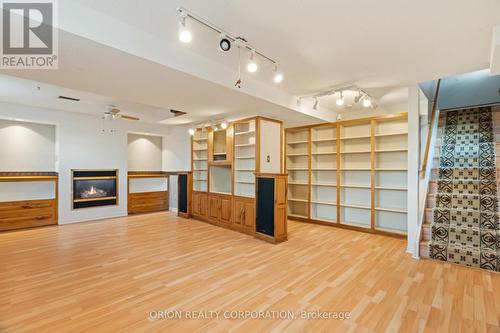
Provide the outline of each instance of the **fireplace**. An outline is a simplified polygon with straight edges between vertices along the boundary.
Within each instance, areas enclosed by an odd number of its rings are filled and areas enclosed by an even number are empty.
[[[112,205],[118,205],[118,189],[117,185],[118,177],[118,170],[72,170],[72,191],[73,209],[96,207]]]

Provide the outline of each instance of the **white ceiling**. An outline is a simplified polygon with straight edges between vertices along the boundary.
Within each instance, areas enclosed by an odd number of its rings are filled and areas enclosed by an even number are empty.
[[[189,75],[68,33],[60,31],[59,70],[1,70],[5,75],[0,75],[0,100],[16,103],[101,115],[109,103],[115,105],[130,115],[140,117],[142,121],[170,125],[180,125],[196,123],[207,120],[234,119],[252,116],[257,114],[284,120],[287,126],[295,126],[320,122],[321,120],[242,93]],[[58,95],[63,95],[80,98],[81,102],[62,101],[57,99]],[[170,109],[186,111],[187,115],[173,118]],[[37,85],[43,88],[38,92]]]
[[[290,126],[320,121],[303,113],[330,120],[339,110],[331,97],[321,100],[321,106],[328,109],[316,112],[307,105],[307,112],[294,106],[293,96],[308,95],[322,90],[355,84],[369,92],[382,108],[403,103],[407,100],[407,85],[442,77],[488,67],[493,26],[500,24],[500,0],[469,1],[465,0],[377,1],[275,0],[271,1],[185,0],[151,0],[144,2],[133,0],[66,0],[60,3],[61,20],[73,29],[90,33],[77,35],[60,30],[60,65],[57,71],[26,70],[1,72],[11,75],[99,95],[102,99],[131,107],[129,113],[137,112],[145,119],[166,124],[177,124],[216,118],[261,114],[286,120]],[[222,53],[217,49],[218,35],[189,21],[194,41],[186,46],[177,41],[177,6],[183,6],[235,35],[245,37],[255,48],[281,63],[285,78],[278,91],[271,81],[271,67],[261,62],[261,70],[255,75],[244,73],[244,87],[240,90],[234,89],[233,83],[236,78],[237,52]],[[169,120],[165,111],[171,108],[187,111],[187,116]],[[82,11],[70,12],[70,2],[93,11],[92,18]],[[213,64],[212,72],[220,72],[219,77],[202,75]],[[252,91],[244,89],[254,81],[264,83]],[[140,36],[122,28],[129,26],[146,33]],[[149,44],[139,44],[142,37],[154,36]],[[104,28],[93,21],[98,16],[108,25]],[[118,38],[111,38],[113,32]]]
[[[208,1],[192,0],[150,0],[145,3],[134,0],[76,0],[82,4],[155,35],[166,41],[174,41],[177,37],[177,6],[183,6],[235,35],[245,37],[254,47],[282,63],[286,78],[282,85],[284,89],[295,95],[306,94],[341,84],[356,83],[367,90],[395,87],[489,67],[491,44],[493,27],[500,24],[500,0],[471,1],[467,0],[430,0],[412,1],[390,0],[379,1],[367,0],[346,1],[318,0],[269,0],[241,1],[213,0]],[[194,35],[193,42],[187,46],[196,52],[234,67],[237,62],[236,51],[232,55],[224,54],[217,50],[218,36],[205,28],[191,24]],[[261,79],[270,80],[271,73],[267,72]]]

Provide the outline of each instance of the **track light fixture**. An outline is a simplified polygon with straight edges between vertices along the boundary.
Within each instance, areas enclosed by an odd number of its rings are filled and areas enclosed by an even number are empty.
[[[315,104],[314,102],[313,109],[316,110],[317,110],[319,105],[319,100],[317,96],[315,99]]]
[[[372,103],[371,99],[367,96],[365,96],[363,100],[363,106],[366,108],[370,107],[372,104]]]
[[[219,49],[222,51],[226,52],[230,50],[231,48],[231,41],[227,38],[226,38],[225,34],[221,34],[221,39],[219,43]]]
[[[349,109],[353,106],[350,102],[351,100],[351,96],[357,92],[357,95],[354,96],[353,103],[362,103],[363,107],[375,109],[377,106],[374,102],[372,97],[368,93],[362,89],[354,85],[346,86],[339,89],[331,90],[327,90],[313,95],[305,96],[299,96],[297,100],[298,106],[300,101],[305,98],[314,98],[313,110],[317,110],[319,102],[318,98],[334,95],[338,93],[339,97],[335,101],[337,106],[345,106],[345,108]],[[344,96],[346,92],[349,92],[348,97],[348,103],[350,104],[346,105],[345,96]]]
[[[191,128],[188,130],[189,134],[189,135],[193,136],[195,132],[195,129]]]
[[[278,67],[279,66],[275,65],[274,72],[274,81],[275,83],[279,83],[282,82],[283,78],[283,74],[279,71],[278,72]]]
[[[223,129],[227,129],[228,125],[229,124],[225,121],[223,121],[220,125],[221,128]]]
[[[340,95],[338,99],[337,98],[336,103],[339,107],[340,106],[344,105],[344,100],[343,91],[340,91]]]
[[[179,40],[184,43],[190,43],[192,39],[192,35],[190,31],[186,28],[186,19],[187,15],[185,12],[181,12],[180,16],[179,29]]]
[[[253,50],[250,55],[250,59],[247,65],[247,68],[248,72],[253,73],[254,73],[258,70],[258,66],[254,59],[254,55],[255,53]]]
[[[249,44],[244,38],[235,36],[230,34],[206,20],[184,8],[181,7],[177,9],[180,16],[179,31],[179,40],[184,43],[190,43],[193,37],[190,31],[186,27],[186,19],[188,18],[214,31],[220,35],[219,46],[218,46],[221,51],[227,52],[231,50],[233,42],[239,51],[244,50],[250,52],[250,60],[247,65],[248,72],[255,73],[259,68],[255,58],[259,55],[259,60],[268,61],[273,65],[275,69],[273,79],[273,81],[277,84],[282,82],[284,78],[283,74],[277,70],[277,62],[263,53],[258,51]],[[235,85],[237,88],[241,87],[241,77],[239,77]]]

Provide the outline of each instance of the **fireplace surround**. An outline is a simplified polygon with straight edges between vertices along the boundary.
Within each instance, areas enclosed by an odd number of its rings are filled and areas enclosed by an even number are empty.
[[[76,209],[116,205],[118,204],[118,170],[80,170],[72,169],[72,208]]]

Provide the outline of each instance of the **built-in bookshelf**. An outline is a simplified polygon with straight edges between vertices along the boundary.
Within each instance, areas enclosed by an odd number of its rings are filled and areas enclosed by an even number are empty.
[[[311,169],[310,173],[311,181],[311,195],[310,212],[312,219],[328,222],[336,222],[337,218],[337,141],[337,126],[331,125],[311,128]]]
[[[395,234],[406,234],[407,216],[407,114],[403,114],[351,120],[290,129],[286,129],[286,167],[289,177],[288,205],[290,218],[296,217],[307,220],[375,232],[387,232]]]
[[[234,123],[234,176],[234,196],[255,197],[255,183],[256,161],[257,144],[256,139],[256,119],[249,120],[251,121],[237,122]]]
[[[195,191],[206,192],[208,189],[208,134],[207,130],[203,128],[204,129],[197,129],[193,136],[192,156],[193,164],[193,188]]]
[[[310,195],[309,191],[310,145],[310,132],[308,128],[305,129],[294,130],[287,131],[286,136],[287,147],[286,148],[286,162],[288,177],[288,215],[292,217],[304,218],[308,218],[309,214],[309,205]]]

